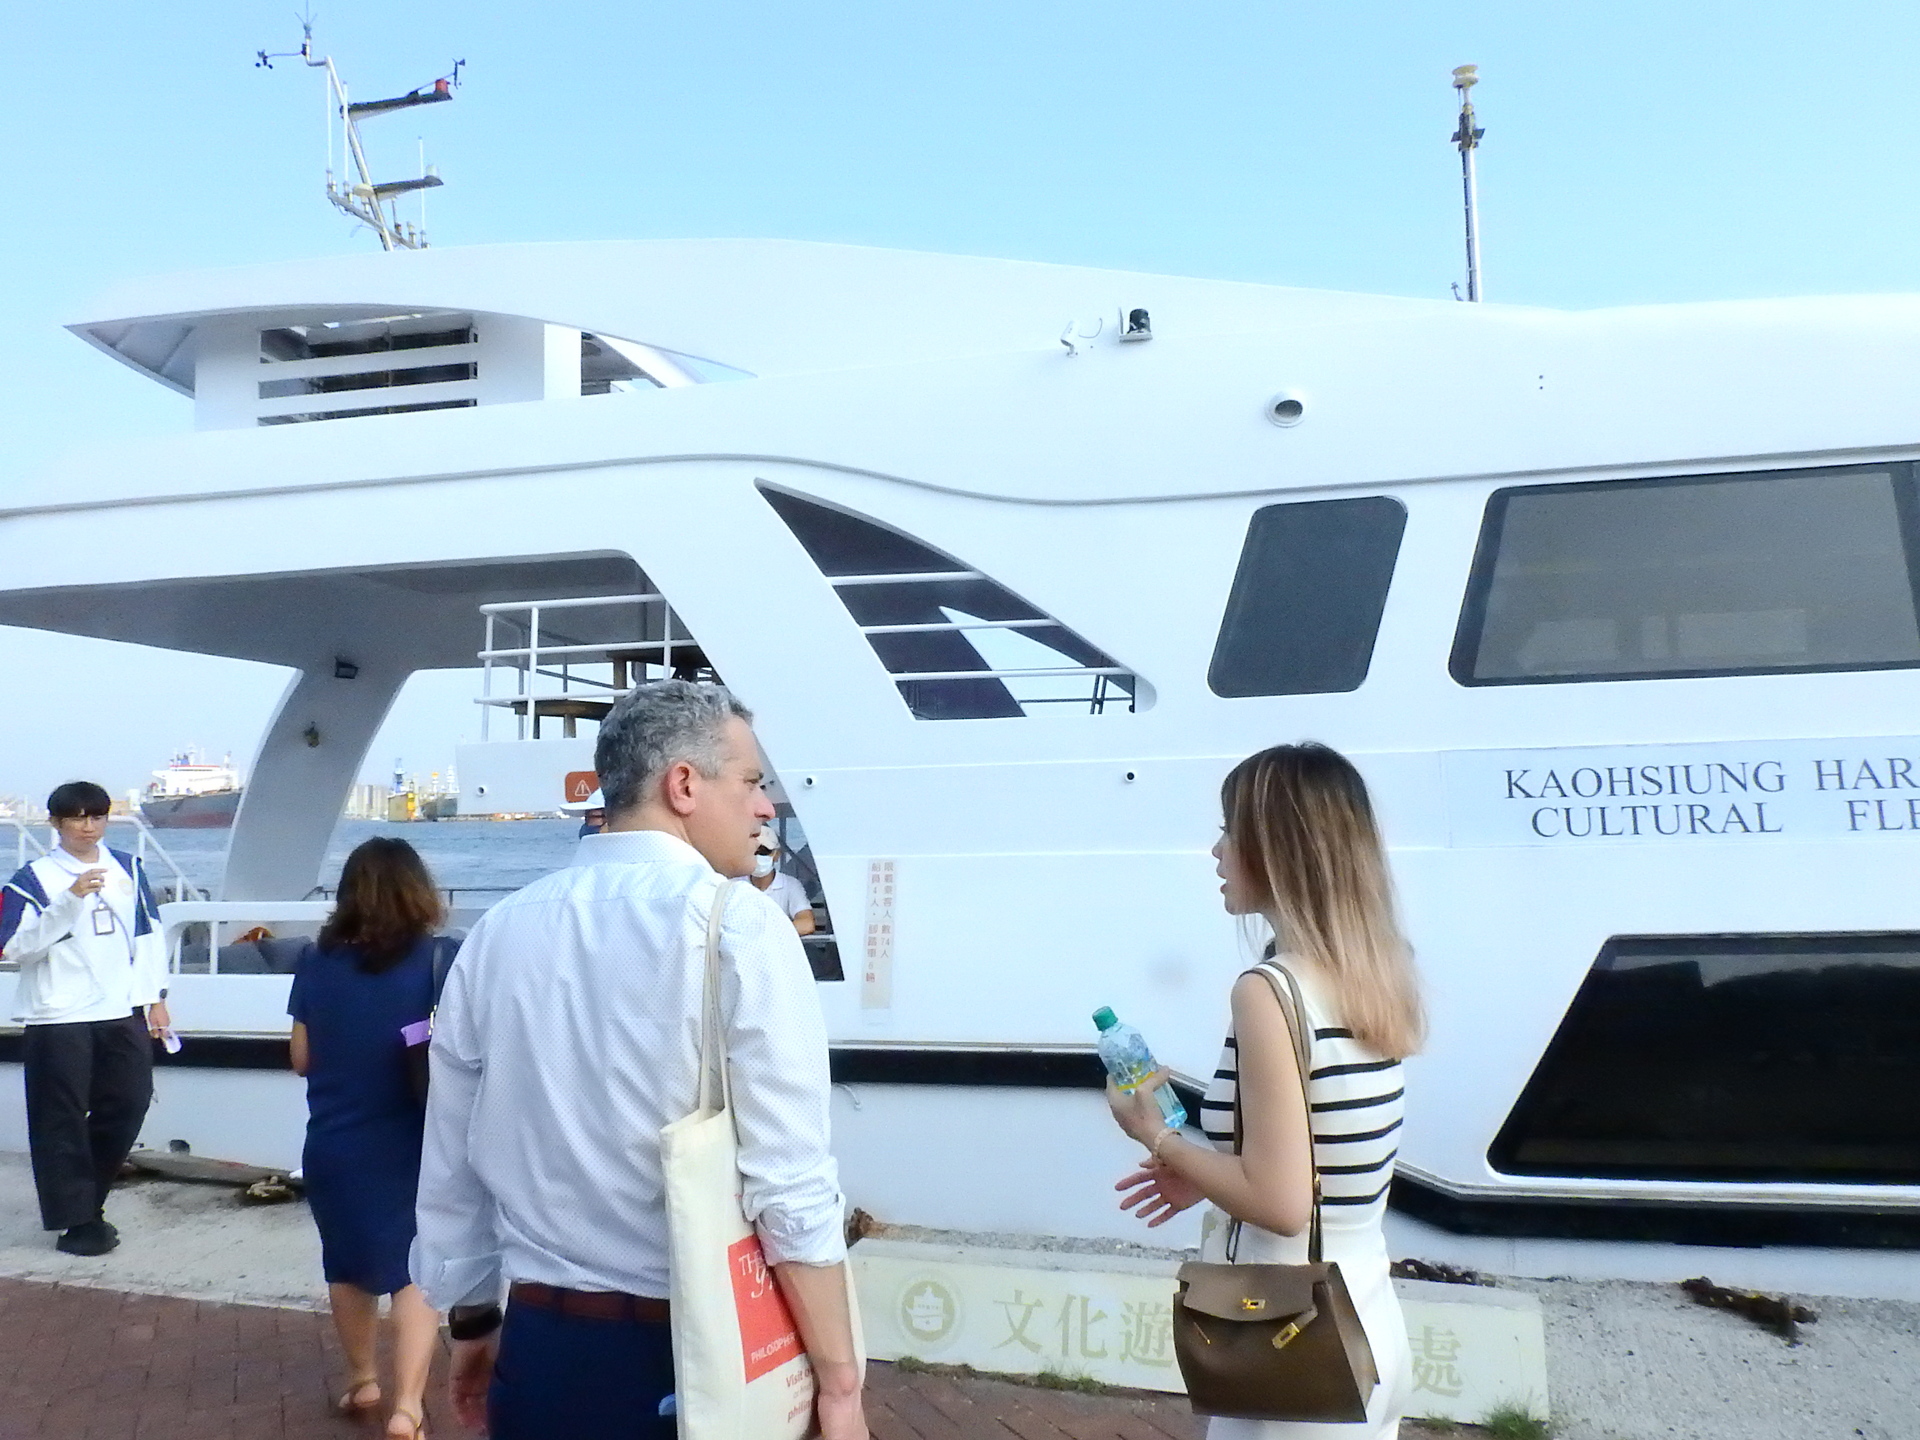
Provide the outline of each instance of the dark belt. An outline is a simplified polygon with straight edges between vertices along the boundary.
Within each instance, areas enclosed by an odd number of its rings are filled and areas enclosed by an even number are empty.
[[[537,1282],[514,1282],[509,1291],[510,1304],[555,1311],[571,1317],[605,1321],[635,1321],[649,1323],[668,1323],[669,1303],[665,1299],[637,1296],[619,1292],[582,1291],[552,1286]]]

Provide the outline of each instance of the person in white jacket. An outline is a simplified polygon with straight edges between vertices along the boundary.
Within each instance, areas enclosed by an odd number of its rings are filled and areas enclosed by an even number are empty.
[[[77,1255],[102,1255],[118,1245],[118,1233],[103,1215],[106,1195],[138,1136],[152,1097],[153,1039],[171,1026],[165,1000],[166,961],[156,905],[139,860],[101,845],[111,797],[91,782],[71,782],[54,789],[47,808],[60,842],[52,852],[17,871],[0,892],[0,957],[20,968],[17,1019],[25,1024],[22,1049],[29,1147],[43,1227],[61,1232],[55,1248]]]

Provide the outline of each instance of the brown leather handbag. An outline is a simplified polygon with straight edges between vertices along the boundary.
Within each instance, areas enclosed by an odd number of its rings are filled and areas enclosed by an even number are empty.
[[[1228,1263],[1188,1262],[1180,1267],[1173,1313],[1173,1334],[1178,1362],[1194,1411],[1205,1415],[1263,1420],[1317,1422],[1362,1422],[1379,1375],[1371,1348],[1337,1263],[1322,1261],[1321,1188],[1316,1164],[1307,1264],[1235,1264],[1242,1222],[1231,1222],[1227,1243]],[[1255,969],[1273,987],[1291,1033],[1305,1097],[1311,1070],[1304,1005],[1294,978],[1281,967]],[[1244,1134],[1236,1098],[1234,1150],[1239,1154]]]

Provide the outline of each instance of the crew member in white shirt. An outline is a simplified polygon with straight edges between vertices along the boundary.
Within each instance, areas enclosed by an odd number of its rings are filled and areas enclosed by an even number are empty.
[[[759,832],[750,883],[776,903],[792,923],[800,936],[812,935],[816,929],[811,900],[798,878],[776,868],[782,849],[778,836],[770,825]]]
[[[674,1435],[667,1226],[658,1132],[695,1108],[707,915],[728,879],[750,874],[759,828],[773,816],[748,712],[721,687],[665,680],[638,687],[618,701],[599,729],[595,761],[609,817],[606,832],[580,838],[573,865],[506,898],[476,924],[451,969],[435,1020],[413,1274],[434,1307],[450,1312],[452,1399],[463,1421],[501,1440],[572,1436],[627,1440]],[[828,1142],[829,1079],[824,1024],[801,943],[789,919],[765,896],[743,885],[730,890],[721,929],[722,1001],[745,1208],[780,1284],[818,1377],[817,1417],[824,1440],[866,1440],[860,1373],[847,1303],[842,1196]]]
[[[133,856],[101,846],[111,799],[102,786],[72,781],[53,790],[46,805],[59,842],[54,850],[17,871],[0,892],[0,956],[19,968],[17,1020],[24,1024],[22,1053],[29,1148],[43,1228],[61,1231],[55,1248],[77,1255],[102,1255],[118,1246],[118,1231],[103,1217],[107,1193],[136,1141],[152,1097],[152,1039],[168,1030],[165,953],[154,901],[140,864]]]

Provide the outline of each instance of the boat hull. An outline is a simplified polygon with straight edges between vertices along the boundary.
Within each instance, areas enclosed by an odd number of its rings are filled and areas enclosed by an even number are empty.
[[[236,790],[201,794],[157,797],[143,800],[140,806],[142,817],[150,827],[162,829],[231,829],[243,791]]]

